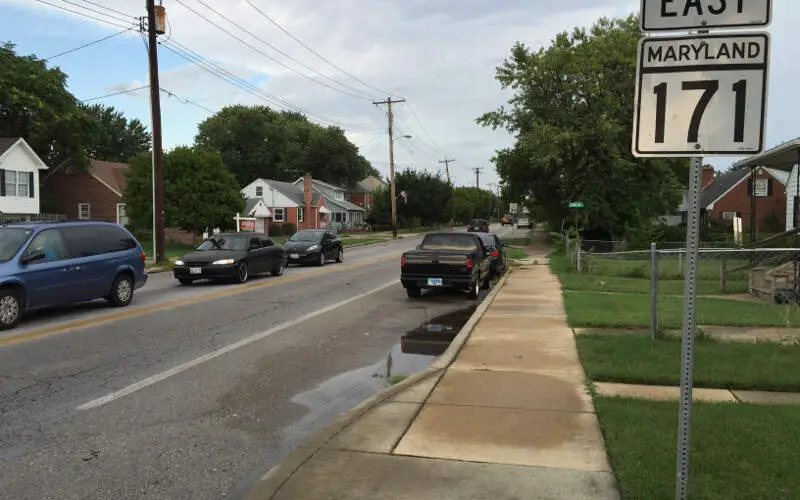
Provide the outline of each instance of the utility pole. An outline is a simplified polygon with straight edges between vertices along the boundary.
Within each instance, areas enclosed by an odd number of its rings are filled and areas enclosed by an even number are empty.
[[[153,213],[154,263],[164,263],[165,239],[164,196],[163,175],[163,163],[160,94],[157,48],[158,46],[157,35],[164,33],[163,26],[157,26],[157,11],[163,21],[164,7],[160,5],[156,7],[155,0],[146,0],[147,17],[149,64],[152,120],[152,153]]]
[[[449,183],[451,183],[449,168],[449,164],[450,162],[454,162],[457,160],[453,159],[449,159],[445,158],[445,159],[438,162],[441,164],[445,164],[446,174],[448,184]]]
[[[389,144],[389,156],[391,195],[391,221],[393,237],[395,240],[397,237],[397,216],[396,193],[394,158],[393,146],[394,142],[393,131],[393,119],[392,104],[405,102],[405,99],[393,99],[389,97],[384,101],[373,102],[377,105],[387,104],[387,109]]]
[[[480,174],[482,173],[483,167],[476,167],[472,169],[474,171],[476,175],[476,188],[480,190],[479,178],[480,180]]]

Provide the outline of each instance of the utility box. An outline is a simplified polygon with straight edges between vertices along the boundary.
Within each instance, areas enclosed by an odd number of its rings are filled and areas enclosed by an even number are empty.
[[[159,6],[155,6],[155,30],[158,35],[162,35],[166,33],[166,13],[165,8],[161,5],[157,5]]]

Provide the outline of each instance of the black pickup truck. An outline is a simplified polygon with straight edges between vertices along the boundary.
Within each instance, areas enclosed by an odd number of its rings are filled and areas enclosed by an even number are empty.
[[[466,291],[469,298],[474,300],[478,298],[480,288],[489,289],[491,281],[490,268],[490,256],[480,237],[473,233],[433,233],[425,236],[422,242],[416,249],[404,253],[401,260],[401,282],[410,298],[419,298],[423,289],[448,288]]]

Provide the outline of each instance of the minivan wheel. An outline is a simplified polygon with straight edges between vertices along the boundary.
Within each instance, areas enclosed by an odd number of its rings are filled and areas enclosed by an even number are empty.
[[[5,330],[15,328],[20,321],[22,316],[21,296],[19,292],[11,289],[5,289],[0,291],[0,330]]]
[[[129,305],[133,298],[134,285],[133,280],[128,274],[122,274],[117,277],[112,286],[111,294],[107,299],[110,304],[116,307],[124,307]]]

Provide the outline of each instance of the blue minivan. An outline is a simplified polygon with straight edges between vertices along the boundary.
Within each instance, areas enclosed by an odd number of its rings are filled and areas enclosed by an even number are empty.
[[[86,221],[50,223],[14,223],[0,226],[0,330],[11,329],[18,324],[24,314],[33,310],[104,298],[113,306],[124,307],[131,303],[134,290],[143,287],[147,280],[144,251],[133,235],[120,225],[110,222]]]

